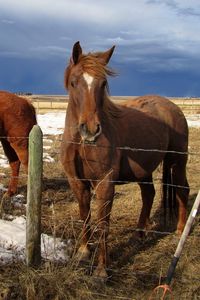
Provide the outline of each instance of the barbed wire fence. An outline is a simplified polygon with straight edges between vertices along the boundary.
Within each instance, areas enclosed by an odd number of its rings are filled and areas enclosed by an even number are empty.
[[[189,163],[187,169],[187,174],[194,173],[195,173],[197,177],[200,172],[197,163],[195,166],[191,163],[194,157],[195,159],[199,157],[200,151],[194,151],[190,148],[191,149],[187,152],[165,151],[157,149],[139,149],[127,147],[118,147],[118,149],[122,150],[126,150],[136,152],[144,152],[149,151],[161,153],[174,153],[182,155],[188,155],[189,157]],[[174,233],[169,231],[149,230],[145,230],[146,233],[152,233],[160,236],[165,235],[170,235]],[[153,182],[143,182],[141,183],[143,184],[149,184],[156,183],[161,184],[162,177],[157,174],[153,177]],[[198,184],[196,183],[190,182],[190,189],[192,193],[196,194],[199,188]],[[112,183],[117,184],[124,184],[133,183],[131,182],[127,181],[123,181],[119,180],[121,181],[111,181]],[[74,220],[72,219],[69,221],[73,223],[72,228],[76,224],[80,225],[80,220]],[[57,157],[60,153],[61,152],[57,149],[53,149],[53,155]],[[62,181],[66,180],[66,176],[61,177],[57,178],[53,177],[52,179],[56,179],[56,181]],[[26,182],[27,178],[27,175],[25,174],[20,174],[19,179],[25,180]],[[126,275],[131,276],[136,275],[134,276],[141,275],[137,272],[131,272],[130,274],[126,273]],[[172,184],[171,186],[188,189],[188,187],[178,185],[174,185]],[[92,179],[88,178],[80,178],[75,180],[79,180],[84,181],[86,180],[89,181]],[[14,248],[13,254],[14,252],[15,254],[15,258],[20,256]],[[112,223],[111,224],[110,226],[114,228],[115,226],[120,227],[119,223],[116,225]],[[200,278],[194,276],[193,279],[194,280],[200,281]],[[59,143],[61,142],[60,136],[59,138],[56,138],[56,142]],[[112,268],[111,272],[117,273],[119,271]],[[119,297],[119,299],[131,299],[129,298],[123,297]],[[137,229],[131,228],[132,232],[139,230]],[[152,276],[156,277],[156,275],[154,274],[148,274],[148,276]],[[77,145],[77,142],[68,141],[67,143],[76,143]],[[1,135],[0,139],[6,138],[8,137],[2,136]],[[43,139],[47,139],[49,137],[45,136],[44,135]],[[92,147],[98,147],[95,145],[89,145]],[[19,138],[28,138],[26,137],[16,137]],[[156,278],[159,279],[159,273]],[[142,182],[135,182],[134,183],[140,183]],[[178,236],[176,239],[178,242]],[[121,226],[122,228],[123,230],[123,226]],[[6,178],[3,179],[6,180]],[[5,252],[7,252],[6,249]],[[52,136],[51,139],[52,141]],[[2,157],[1,155],[0,158]]]
[[[167,153],[173,154],[188,155],[190,161],[192,156],[195,157],[199,157],[200,153],[200,151],[190,151],[186,152],[172,151],[156,149],[149,149],[135,148],[126,146],[124,147],[116,147],[116,149],[123,150],[125,150],[135,152],[152,152],[168,154]],[[146,185],[150,185],[156,183],[156,182],[161,183],[162,180],[162,174],[159,176],[154,176],[153,181],[136,181],[120,180],[105,180],[111,183],[118,184],[122,184],[137,183]],[[70,178],[72,179],[80,181],[91,181],[98,182],[102,180],[100,179],[82,178]],[[164,185],[166,185],[178,188],[189,189],[189,187],[180,185],[162,183]],[[196,169],[193,165],[192,167],[187,166],[187,173],[194,172],[198,172],[198,166]],[[86,145],[86,146],[98,148],[104,148],[107,146],[103,146],[94,144],[88,144],[90,145]],[[28,178],[28,174],[20,174],[18,178],[24,179],[23,180]],[[197,189],[196,191],[198,190],[198,186],[195,184],[190,183],[190,189]],[[81,143],[82,142],[66,141],[66,143],[71,144],[80,145]],[[62,181],[62,182],[66,180],[66,175],[62,177],[56,178],[57,181]],[[10,137],[8,138],[15,139],[22,139],[29,138],[20,136],[21,137]],[[60,151],[59,150],[55,151],[54,149],[53,153],[55,157],[55,155],[60,155]],[[4,155],[0,154],[0,158],[3,159],[4,157],[4,162],[6,162],[7,160]],[[4,136],[0,136],[0,139],[6,139],[9,137]],[[62,141],[60,138],[56,138],[56,141],[60,143]],[[8,166],[8,161],[6,168],[10,168]],[[47,139],[46,135],[43,140]],[[51,163],[47,159],[47,163]],[[50,140],[52,141],[52,137]],[[45,158],[44,161],[45,163]]]

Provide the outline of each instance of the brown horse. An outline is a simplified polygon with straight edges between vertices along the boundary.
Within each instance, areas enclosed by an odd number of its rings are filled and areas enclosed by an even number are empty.
[[[36,116],[34,108],[29,101],[23,98],[19,97],[14,94],[4,91],[0,91],[0,138],[5,154],[7,157],[12,171],[7,193],[3,196],[11,196],[17,192],[18,176],[19,176],[20,162],[24,165],[27,170],[28,166],[28,135],[32,128],[36,123]]]
[[[78,252],[83,259],[87,258],[90,254],[88,242],[91,236],[90,227],[90,221],[91,213],[90,208],[91,192],[92,188],[96,195],[96,200],[98,204],[98,215],[99,249],[98,264],[94,274],[101,277],[107,277],[106,267],[107,263],[107,237],[109,229],[109,222],[113,200],[115,184],[122,183],[129,181],[137,182],[140,186],[143,205],[137,226],[142,230],[146,227],[149,218],[155,192],[152,180],[152,173],[163,160],[163,167],[164,197],[172,195],[166,189],[166,185],[172,177],[172,182],[176,187],[176,198],[179,205],[177,231],[182,233],[186,220],[186,208],[189,190],[186,175],[187,152],[188,146],[188,129],[186,120],[180,109],[168,99],[157,96],[144,96],[131,101],[127,101],[122,105],[115,104],[109,99],[107,91],[108,90],[107,75],[113,75],[113,72],[107,66],[115,46],[105,52],[83,54],[79,42],[74,44],[71,60],[65,72],[65,85],[69,92],[69,101],[66,114],[65,128],[61,148],[61,158],[69,183],[79,202],[80,215],[84,223],[82,241]]]

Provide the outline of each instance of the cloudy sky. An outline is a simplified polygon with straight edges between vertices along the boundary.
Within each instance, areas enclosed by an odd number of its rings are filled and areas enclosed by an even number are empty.
[[[119,73],[118,77],[109,80],[111,95],[140,95],[154,93],[169,96],[200,96],[200,0],[125,0],[121,1],[113,0],[8,0],[0,0],[0,89],[9,90],[15,92],[31,92],[35,94],[64,94],[63,81],[63,75],[65,67],[70,57],[73,44],[79,40],[85,52],[92,51],[106,50],[116,44],[115,51],[109,65]]]

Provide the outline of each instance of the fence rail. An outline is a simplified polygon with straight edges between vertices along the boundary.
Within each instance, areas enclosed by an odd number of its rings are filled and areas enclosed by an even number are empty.
[[[33,104],[36,109],[40,110],[47,109],[64,110],[66,109],[69,98],[69,96],[67,95],[26,95],[22,97],[24,97],[28,98]],[[179,97],[168,97],[171,101],[178,105],[185,113],[200,113],[200,98],[191,98],[187,97],[183,98]],[[119,103],[125,100],[133,100],[138,97],[136,96],[110,96],[111,100],[117,103]]]

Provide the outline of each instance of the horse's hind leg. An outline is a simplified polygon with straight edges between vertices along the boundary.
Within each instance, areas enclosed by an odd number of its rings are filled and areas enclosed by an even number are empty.
[[[176,230],[178,234],[181,234],[184,228],[186,222],[187,214],[187,205],[189,193],[189,187],[188,182],[186,176],[186,171],[185,164],[180,163],[174,166],[172,171],[173,183],[176,187],[176,199],[178,203],[178,215],[177,230]]]
[[[12,142],[10,144],[12,148],[13,148],[17,155],[22,165],[25,167],[27,173],[28,169],[28,138],[20,138],[18,141]]]
[[[7,190],[6,196],[10,196],[9,197],[13,195],[17,192],[18,179],[20,166],[20,161],[15,151],[11,146],[9,142],[5,139],[1,139],[2,145],[6,156],[7,156],[11,170],[11,175],[8,187],[8,192]]]
[[[137,226],[139,231],[141,228],[140,235],[142,235],[143,230],[147,227],[149,219],[152,206],[154,197],[155,195],[155,191],[154,186],[152,180],[152,176],[151,176],[147,178],[142,182],[140,183],[139,184],[141,190],[142,202],[142,208]]]

